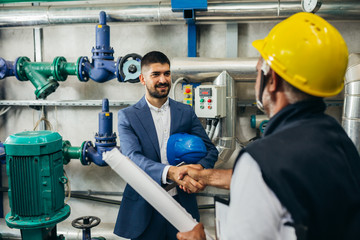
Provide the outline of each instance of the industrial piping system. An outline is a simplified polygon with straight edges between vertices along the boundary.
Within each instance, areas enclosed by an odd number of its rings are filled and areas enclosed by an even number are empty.
[[[213,82],[214,85],[221,86],[226,86],[226,117],[220,120],[220,136],[218,141],[217,148],[219,151],[218,161],[216,163],[216,167],[218,167],[229,160],[232,154],[235,150],[236,144],[235,129],[236,131],[236,119],[237,99],[235,89],[235,83],[232,77],[224,70]]]
[[[99,114],[99,132],[95,134],[95,145],[94,147],[91,141],[84,141],[80,147],[72,147],[70,141],[63,141],[63,158],[64,164],[68,164],[71,159],[79,159],[83,165],[89,165],[93,162],[98,166],[107,166],[107,164],[103,161],[102,156],[103,152],[111,150],[116,147],[116,139],[117,137],[115,132],[113,132],[113,117],[112,112],[109,112],[109,102],[107,98],[103,99],[102,110]]]
[[[106,13],[101,11],[99,23],[96,27],[96,45],[92,50],[92,60],[91,64],[88,57],[79,57],[76,63],[68,63],[64,57],[56,57],[52,63],[42,62],[30,62],[29,57],[19,57],[13,62],[0,58],[0,79],[11,76],[16,76],[17,80],[24,81],[30,80],[36,89],[35,94],[37,98],[44,99],[49,95],[56,90],[59,85],[58,81],[65,81],[69,75],[76,75],[80,81],[85,82],[91,79],[97,82],[102,83],[110,80],[116,78],[121,82],[129,82],[134,83],[139,81],[141,56],[137,54],[129,54],[121,58],[121,56],[115,63],[113,55],[114,51],[110,44],[110,28],[106,23]]]
[[[345,77],[345,94],[343,114],[342,125],[345,130],[354,143],[359,153],[360,153],[360,138],[359,134],[360,128],[360,52],[355,54],[349,54],[349,61],[348,66]]]
[[[157,25],[184,24],[186,21],[183,16],[183,12],[173,12],[170,2],[158,2],[160,1],[139,4],[129,3],[116,3],[94,4],[90,3],[74,5],[46,5],[29,7],[29,6],[7,6],[0,8],[0,27],[5,28],[11,27],[42,26],[72,24],[85,24],[97,22],[98,11],[106,11],[108,14],[108,20],[115,23],[134,24],[150,24]],[[300,1],[277,1],[236,1],[208,2],[207,11],[194,11],[194,20],[198,24],[209,24],[223,22],[241,22],[258,21],[281,20],[286,18],[298,12],[302,11]],[[322,5],[317,14],[322,17],[328,20],[360,20],[360,1],[325,1]]]

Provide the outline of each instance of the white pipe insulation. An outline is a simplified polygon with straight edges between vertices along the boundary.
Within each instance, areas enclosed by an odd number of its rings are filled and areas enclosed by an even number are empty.
[[[128,158],[121,153],[116,147],[113,150],[103,153],[103,158],[106,163],[125,181],[133,188],[177,229],[181,232],[186,232],[191,230],[196,226],[197,222],[183,207],[162,188],[147,174]],[[205,231],[207,240],[213,240],[213,238]]]

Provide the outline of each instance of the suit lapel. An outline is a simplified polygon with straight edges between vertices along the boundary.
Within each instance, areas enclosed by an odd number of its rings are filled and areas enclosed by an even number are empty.
[[[160,152],[157,134],[156,130],[151,113],[144,96],[139,102],[140,103],[136,105],[136,114],[138,118],[150,140],[157,154],[158,158],[159,162],[161,158],[160,156]]]
[[[179,129],[183,112],[178,106],[177,102],[169,98],[170,109],[171,113],[171,120],[170,135],[174,133],[175,133],[176,130]]]

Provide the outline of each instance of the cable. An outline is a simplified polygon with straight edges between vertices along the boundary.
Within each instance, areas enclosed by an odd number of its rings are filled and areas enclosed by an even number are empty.
[[[65,169],[62,171],[64,172],[64,176],[65,176],[67,180],[66,185],[68,192],[67,190],[68,194],[67,199],[66,198],[65,203],[66,205],[69,200],[70,200],[71,196],[71,189],[70,180],[67,175]]]
[[[205,130],[207,135],[209,136],[211,128],[212,119],[208,118],[207,120],[206,118],[206,129]]]
[[[211,140],[214,134],[215,130],[215,129],[219,121],[219,118],[215,118],[212,123],[212,126],[210,132],[209,137]]]
[[[8,110],[12,107],[10,106],[5,109],[4,107],[0,112],[0,116],[4,115],[7,111],[10,111]]]
[[[44,106],[42,106],[42,114],[40,119],[36,122],[34,127],[33,130],[34,131],[35,131],[41,122],[42,121],[44,121],[46,126],[49,130],[52,130],[52,126],[49,120],[48,121],[44,114]]]
[[[187,80],[185,78],[181,77],[177,79],[174,83],[171,89],[171,94],[174,100],[176,100],[175,94],[175,90],[177,85],[180,81],[184,81],[187,82]]]

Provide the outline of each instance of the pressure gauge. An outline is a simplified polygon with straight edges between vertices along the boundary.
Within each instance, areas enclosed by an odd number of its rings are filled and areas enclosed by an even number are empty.
[[[305,12],[313,13],[317,12],[320,8],[322,3],[321,0],[301,0],[301,4],[302,8]]]

